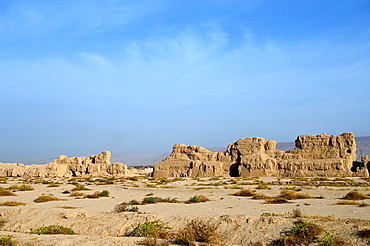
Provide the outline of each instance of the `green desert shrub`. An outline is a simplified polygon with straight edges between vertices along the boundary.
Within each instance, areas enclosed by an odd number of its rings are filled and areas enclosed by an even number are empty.
[[[105,190],[104,190],[100,192],[99,195],[101,197],[109,197],[109,193],[110,195],[109,191]]]
[[[188,204],[193,203],[199,203],[209,201],[211,200],[206,197],[207,196],[201,195],[197,195],[195,196],[194,196],[190,198],[186,201],[184,202]]]
[[[171,228],[165,226],[160,220],[150,221],[147,220],[145,223],[141,224],[132,225],[132,231],[127,234],[127,236],[132,237],[142,237],[161,238],[166,238],[168,234],[168,229],[170,229]]]
[[[280,238],[274,242],[274,245],[281,246],[292,246],[301,245],[305,243],[310,242],[317,238],[319,234],[323,232],[324,231],[322,227],[314,223],[306,221],[307,220],[299,219],[294,225],[290,233],[286,235],[284,235]]]
[[[14,201],[6,201],[1,203],[0,202],[0,206],[22,206],[26,205],[26,203]]]
[[[66,234],[73,235],[77,234],[70,228],[64,227],[60,225],[49,225],[51,226],[41,227],[40,227],[36,229],[35,230],[30,232],[32,234]]]
[[[219,230],[219,223],[211,221],[207,221],[199,219],[195,219],[191,221],[175,234],[175,240],[177,244],[184,245],[197,245],[197,242],[209,244],[221,244],[224,240],[223,234]]]
[[[11,236],[7,235],[0,235],[0,245],[3,246],[14,246],[18,244],[18,242],[13,240]]]
[[[65,201],[68,199],[63,199],[48,195],[42,195],[37,198],[35,199],[34,200],[35,203],[39,203],[51,201]]]

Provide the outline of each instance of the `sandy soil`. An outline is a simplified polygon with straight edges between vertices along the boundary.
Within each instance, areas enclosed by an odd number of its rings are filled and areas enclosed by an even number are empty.
[[[185,226],[187,222],[194,218],[213,221],[220,224],[219,229],[225,237],[224,241],[225,245],[269,245],[275,239],[279,238],[282,233],[290,230],[297,219],[291,216],[294,209],[299,209],[306,219],[323,226],[326,231],[334,230],[346,241],[346,245],[369,245],[369,241],[358,236],[357,232],[362,229],[370,227],[370,207],[362,207],[355,205],[333,205],[339,201],[343,201],[342,197],[350,191],[357,190],[365,194],[370,194],[370,189],[369,185],[355,186],[352,182],[364,182],[359,179],[353,179],[350,186],[299,185],[287,185],[290,179],[280,179],[280,185],[269,183],[278,182],[276,178],[237,179],[233,178],[215,179],[184,179],[168,182],[170,180],[152,179],[142,176],[135,179],[122,179],[114,180],[114,184],[103,184],[106,180],[97,181],[80,178],[70,179],[41,179],[26,180],[19,178],[10,178],[4,183],[0,187],[7,188],[15,184],[20,185],[27,181],[34,189],[30,191],[15,191],[16,196],[0,196],[0,202],[11,201],[25,202],[25,206],[10,207],[0,206],[1,235],[10,235],[22,245],[142,245],[144,239],[124,236],[131,230],[133,225],[159,219],[174,231],[179,230]],[[263,204],[264,200],[255,200],[250,197],[230,196],[244,187],[269,196],[277,196],[283,187],[301,189],[300,193],[304,193],[323,199],[305,199],[293,200],[289,203],[283,204]],[[181,203],[161,203],[142,205],[138,205],[139,213],[131,212],[113,213],[116,204],[133,200],[141,201],[146,197],[175,198]],[[57,224],[71,228],[79,235],[38,235],[26,233],[39,227]],[[90,190],[79,191],[88,194],[105,190],[109,191],[109,197],[102,197],[94,199],[89,198],[73,197],[63,191],[72,191],[76,183],[83,185]],[[33,200],[41,195],[50,195],[68,200],[36,203]],[[186,204],[183,202],[196,195],[204,195],[211,200],[201,203]],[[258,189],[256,182],[264,182],[270,189]],[[49,182],[60,183],[60,187],[49,187],[47,183]],[[359,202],[370,203],[370,198]],[[310,245],[320,245],[318,240]],[[74,207],[68,209],[62,206]],[[319,239],[323,237],[324,232]]]

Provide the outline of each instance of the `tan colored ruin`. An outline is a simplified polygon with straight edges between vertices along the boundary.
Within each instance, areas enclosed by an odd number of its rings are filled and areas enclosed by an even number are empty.
[[[262,138],[243,138],[234,143],[230,144],[225,152],[212,152],[202,147],[196,146],[187,146],[183,144],[178,144],[174,145],[171,155],[159,163],[154,166],[153,177],[212,177],[216,176],[233,177],[265,176],[278,177],[315,177],[319,176],[326,177],[346,177],[354,176],[365,177],[369,176],[370,162],[367,156],[363,157],[361,162],[356,162],[356,143],[353,133],[344,133],[338,136],[329,136],[325,134],[315,135],[306,135],[298,136],[295,142],[295,147],[293,150],[285,151],[276,150],[276,141],[267,141]]]
[[[58,158],[53,160],[52,162],[45,165],[28,165],[13,163],[0,163],[0,176],[8,176],[31,177],[78,177],[107,176],[113,176],[120,177],[128,175],[128,166],[121,163],[110,163],[111,154],[109,151],[105,151],[99,154],[86,157],[74,157],[68,158],[64,155],[60,155]]]

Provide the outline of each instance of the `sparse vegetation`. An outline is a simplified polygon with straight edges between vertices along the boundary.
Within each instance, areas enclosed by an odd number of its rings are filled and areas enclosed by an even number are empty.
[[[49,225],[51,226],[41,227],[40,227],[36,229],[35,230],[30,232],[32,234],[66,234],[73,235],[77,234],[70,228],[64,227],[60,225]]]
[[[72,191],[76,191],[89,190],[89,189],[85,187],[85,186],[80,184],[76,184],[75,186],[76,187],[71,190]]]
[[[241,189],[241,190],[235,193],[234,193],[230,195],[239,196],[253,197],[256,193],[252,191],[249,189]]]
[[[11,191],[8,190],[3,188],[0,188],[0,196],[16,196],[16,194]]]
[[[25,184],[21,184],[23,185],[12,185],[7,189],[14,191],[27,191],[34,190],[34,189],[31,185]]]
[[[139,210],[137,206],[130,205],[129,203],[123,202],[121,203],[116,205],[113,211],[114,213],[129,212],[138,212]]]
[[[11,236],[7,235],[0,235],[0,245],[3,246],[14,246],[18,244],[18,242],[13,240]]]
[[[206,197],[207,196],[201,195],[197,195],[195,196],[194,196],[190,198],[186,201],[184,202],[188,204],[193,203],[197,203],[209,201],[211,200]]]
[[[271,198],[266,200],[263,204],[278,204],[291,203],[288,199],[284,198],[276,197],[275,198]]]
[[[367,195],[361,193],[357,191],[351,191],[347,193],[343,198],[343,199],[350,200],[360,200],[369,199],[370,197]]]
[[[46,187],[60,187],[60,184],[52,183],[53,184],[50,184]]]
[[[323,228],[320,226],[314,223],[306,221],[307,220],[300,219],[299,221],[295,223],[290,233],[284,235],[279,239],[274,242],[274,245],[281,246],[291,246],[302,245],[303,243],[310,242],[316,238],[319,234],[323,232]]]
[[[356,201],[352,201],[344,200],[346,201],[341,201],[334,204],[335,205],[361,205],[361,203]]]
[[[26,205],[26,203],[14,201],[6,201],[1,203],[0,202],[0,206],[22,206]]]
[[[37,203],[41,203],[51,201],[65,201],[68,199],[64,199],[58,198],[54,196],[48,195],[42,195],[37,198],[33,200],[35,201],[33,202]]]
[[[302,199],[308,199],[313,198],[310,195],[297,192],[293,190],[289,190],[283,189],[282,191],[281,189],[280,195],[277,197],[284,198],[289,200]]]
[[[333,230],[329,232],[326,232],[326,234],[321,240],[320,245],[327,246],[343,246],[347,245],[339,236],[338,238],[339,233],[336,233],[335,230]]]
[[[127,236],[132,237],[142,237],[161,238],[166,238],[167,234],[168,234],[167,230],[171,228],[165,226],[161,221],[157,220],[153,221],[146,221],[146,222],[142,224],[132,225],[133,230],[127,234]]]
[[[224,239],[222,233],[220,233],[218,229],[219,225],[217,222],[207,221],[202,220],[198,219],[194,219],[176,233],[175,238],[176,243],[182,245],[197,245],[196,242],[199,242],[209,244],[221,244]]]

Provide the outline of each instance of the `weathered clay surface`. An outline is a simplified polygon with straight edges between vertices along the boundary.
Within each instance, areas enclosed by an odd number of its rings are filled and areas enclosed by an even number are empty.
[[[73,176],[77,177],[92,176],[127,176],[128,172],[127,165],[120,163],[110,163],[111,154],[109,151],[105,151],[99,154],[86,157],[74,157],[68,158],[64,155],[60,155],[58,158],[53,160],[52,162],[45,165],[28,165],[13,163],[0,163],[0,176],[14,176],[37,177],[46,177],[50,176],[65,177],[69,177]]]
[[[243,138],[234,143],[230,144],[225,152],[212,152],[204,148],[196,146],[188,146],[181,144],[174,145],[171,155],[159,163],[154,166],[153,177],[201,177],[224,176],[285,176],[289,177],[300,176],[305,176],[309,177],[318,176],[334,177],[351,176],[369,176],[370,162],[364,157],[362,163],[356,163],[356,144],[353,133],[344,133],[338,136],[329,136],[325,134],[315,135],[306,135],[298,136],[295,142],[296,147],[292,150],[286,151],[282,151],[276,150],[276,141],[267,141],[262,138]]]

